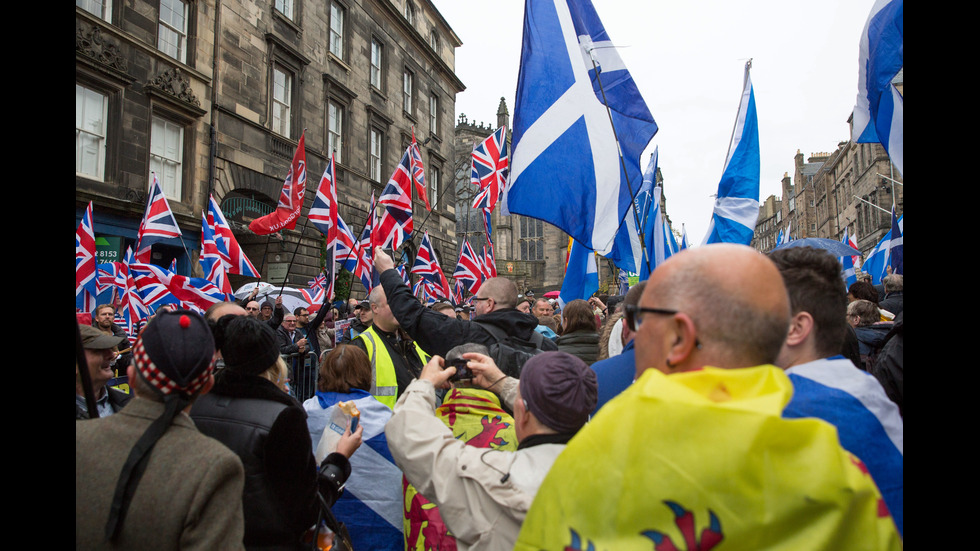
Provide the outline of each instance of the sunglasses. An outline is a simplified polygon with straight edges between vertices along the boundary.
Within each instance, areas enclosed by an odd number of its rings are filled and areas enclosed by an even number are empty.
[[[662,315],[674,315],[680,312],[678,310],[655,308],[645,308],[638,305],[624,305],[624,316],[626,323],[630,330],[635,332],[642,325],[643,319],[643,315],[647,313]]]

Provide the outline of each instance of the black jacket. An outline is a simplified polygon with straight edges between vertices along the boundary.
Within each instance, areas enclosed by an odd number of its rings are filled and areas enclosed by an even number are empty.
[[[425,307],[417,300],[396,270],[392,269],[382,273],[380,277],[391,312],[400,325],[427,353],[444,357],[449,350],[461,344],[477,343],[489,346],[496,343],[497,339],[479,324],[488,324],[499,328],[507,334],[528,341],[538,324],[537,318],[512,308],[494,311],[478,317],[479,323],[451,318]],[[546,338],[542,349],[549,350],[556,350],[558,346]]]
[[[344,456],[334,453],[326,458],[318,476],[304,409],[296,400],[262,377],[242,374],[224,369],[219,375],[211,392],[199,398],[192,407],[191,416],[201,433],[216,439],[238,454],[245,468],[246,481],[243,496],[245,531],[244,546],[278,549],[297,549],[302,534],[317,521],[319,511],[316,494],[318,488],[329,506],[340,496],[342,485],[350,474],[350,464]]]
[[[566,352],[575,356],[581,359],[589,365],[591,365],[597,361],[599,349],[599,336],[597,332],[593,331],[575,331],[558,337],[557,342],[558,350]]]

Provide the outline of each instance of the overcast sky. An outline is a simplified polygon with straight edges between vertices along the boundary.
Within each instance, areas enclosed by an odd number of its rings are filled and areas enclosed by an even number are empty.
[[[639,162],[642,170],[655,146],[659,146],[659,163],[663,176],[668,215],[678,232],[685,223],[690,242],[699,245],[705,235],[738,108],[745,61],[753,58],[752,77],[759,120],[761,156],[761,199],[781,193],[780,183],[784,173],[793,173],[793,155],[835,151],[838,143],[849,138],[847,121],[857,96],[859,38],[874,0],[705,0],[691,1],[593,0],[597,11],[660,128]],[[505,97],[513,119],[522,38],[524,1],[500,0],[491,3],[454,0],[432,0],[464,44],[456,50],[456,73],[468,89],[456,97],[456,114],[465,113],[470,121],[495,125],[499,97]]]

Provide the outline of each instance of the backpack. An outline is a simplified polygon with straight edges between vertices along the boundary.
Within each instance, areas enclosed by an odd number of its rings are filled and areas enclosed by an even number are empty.
[[[538,332],[533,330],[530,340],[526,340],[507,334],[497,327],[489,324],[484,324],[474,320],[492,335],[497,342],[489,346],[489,355],[505,375],[518,378],[525,363],[533,356],[543,352],[542,345],[545,338]]]

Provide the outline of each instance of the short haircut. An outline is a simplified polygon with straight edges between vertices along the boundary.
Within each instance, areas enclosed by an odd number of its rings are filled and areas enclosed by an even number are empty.
[[[533,309],[539,302],[543,302],[548,304],[548,306],[552,306],[553,307],[551,303],[548,299],[541,297],[535,299],[531,305]]]
[[[850,303],[847,308],[847,316],[859,316],[859,321],[858,326],[868,326],[881,321],[881,314],[876,304],[866,300],[857,300]]]
[[[563,310],[564,325],[563,323],[563,334],[567,334],[576,331],[582,331],[597,332],[597,328],[595,315],[590,304],[586,301],[582,299],[575,299],[568,303]]]
[[[380,285],[376,285],[378,286],[373,287],[369,295],[368,300],[371,305],[377,305],[380,301],[382,297],[385,297],[384,288]]]
[[[105,308],[107,308],[112,309],[114,313],[116,310],[115,306],[111,304],[101,304],[96,307],[95,312],[97,316],[101,310]]]
[[[450,361],[461,358],[464,353],[477,353],[485,355],[489,355],[489,348],[485,345],[477,343],[467,343],[455,346],[446,353],[445,360]]]
[[[872,284],[866,281],[857,281],[848,288],[848,294],[849,294],[856,299],[863,300],[867,300],[877,304],[878,300],[878,293]]]
[[[537,317],[539,325],[547,327],[553,331],[557,332],[557,324],[553,316],[540,316]]]
[[[517,288],[513,281],[503,277],[495,277],[488,280],[483,284],[483,288],[486,289],[484,297],[492,298],[502,308],[515,308],[517,304]]]
[[[889,274],[882,279],[885,292],[903,291],[903,274]]]
[[[780,271],[790,299],[791,313],[795,315],[801,312],[808,312],[814,321],[816,351],[824,357],[835,355],[840,352],[847,330],[847,298],[841,274],[842,267],[838,260],[825,251],[809,247],[797,247],[775,250],[768,255]]]
[[[455,309],[453,305],[446,302],[438,302],[433,304],[431,308],[434,311],[438,312],[442,312],[446,310],[450,310],[454,311]]]
[[[293,313],[295,316],[299,316],[301,312],[306,311],[308,311],[308,308],[300,306],[294,309]]]
[[[370,361],[366,353],[355,345],[341,344],[323,356],[320,364],[317,385],[318,391],[323,392],[349,393],[353,388],[370,392],[371,386],[372,370]]]
[[[757,304],[744,293],[739,293],[716,275],[717,270],[712,271],[709,258],[685,263],[683,268],[670,271],[656,288],[660,302],[657,307],[674,309],[687,314],[692,320],[700,335],[703,346],[722,349],[731,367],[745,367],[774,363],[784,343],[789,327],[788,311],[779,313],[768,310]]]
[[[632,286],[624,296],[623,303],[624,307],[627,305],[637,306],[639,303],[647,282],[645,280],[633,286]]]

